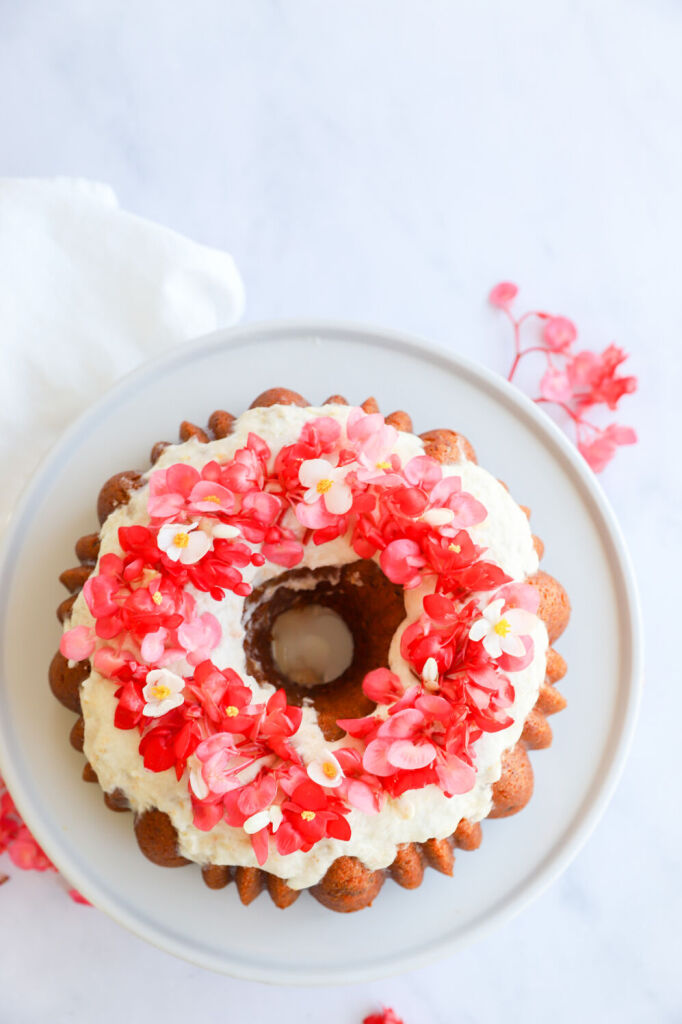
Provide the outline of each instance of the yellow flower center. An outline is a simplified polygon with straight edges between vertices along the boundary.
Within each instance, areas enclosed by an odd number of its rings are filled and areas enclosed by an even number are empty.
[[[500,636],[505,637],[509,633],[511,629],[510,625],[506,619],[502,618],[498,622],[494,627],[494,632]]]
[[[381,461],[376,463],[376,468],[378,469],[387,470],[391,468],[390,462],[386,461]]]
[[[308,810],[303,810],[301,814],[302,819],[306,821],[310,821],[314,820],[315,816],[315,812]]]
[[[187,548],[189,541],[189,534],[185,532],[179,532],[175,534],[173,539],[173,543],[176,547],[181,548]]]
[[[328,761],[323,763],[322,767],[322,771],[325,776],[330,779],[335,779],[338,773],[337,769],[334,763]]]
[[[326,494],[331,488],[333,484],[332,480],[327,478],[323,478],[318,481],[316,486],[316,490],[318,494]]]
[[[155,700],[162,701],[171,696],[171,690],[166,684],[157,684],[152,687],[151,692],[152,695]]]
[[[216,495],[208,495],[203,498],[204,501],[214,502],[212,503],[220,504],[220,498]]]
[[[238,708],[232,705],[225,708],[225,714],[229,717],[236,717],[239,713]]]
[[[459,554],[461,551],[461,546],[457,544],[453,543],[452,543],[450,544],[449,545],[449,550],[455,553]]]
[[[160,591],[156,591],[152,596],[152,600],[156,605],[160,605],[163,599],[162,595]]]

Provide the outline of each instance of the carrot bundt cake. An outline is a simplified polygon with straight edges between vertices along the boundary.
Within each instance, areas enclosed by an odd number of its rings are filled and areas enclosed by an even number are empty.
[[[86,757],[84,779],[99,783],[111,810],[132,810],[138,843],[144,855],[163,867],[199,863],[206,885],[217,890],[233,880],[245,904],[266,887],[277,906],[288,907],[304,888],[331,910],[350,911],[370,905],[388,875],[406,889],[419,886],[426,865],[451,875],[455,848],[473,850],[481,843],[481,820],[513,814],[527,803],[534,783],[527,749],[547,747],[553,737],[546,718],[566,705],[554,684],[565,674],[564,660],[550,647],[569,621],[569,602],[561,585],[537,568],[543,547],[505,486],[478,465],[470,442],[450,429],[414,435],[406,412],[382,417],[373,398],[354,408],[338,395],[315,408],[294,392],[278,387],[262,394],[242,416],[213,412],[206,430],[184,421],[178,444],[155,444],[148,472],[122,472],[105,483],[97,499],[101,529],[76,542],[80,565],[61,574],[70,595],[57,609],[65,631],[48,673],[54,696],[78,715],[70,740]]]

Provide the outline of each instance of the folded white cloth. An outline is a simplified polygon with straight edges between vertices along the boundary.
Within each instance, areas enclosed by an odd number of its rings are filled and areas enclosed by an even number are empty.
[[[70,421],[117,378],[145,359],[191,337],[235,323],[243,311],[245,289],[230,255],[197,244],[176,233],[121,210],[110,187],[77,179],[0,179],[0,336],[5,368],[0,373],[0,453],[3,469],[3,486],[0,490],[0,532],[5,525],[18,492],[43,452]]]

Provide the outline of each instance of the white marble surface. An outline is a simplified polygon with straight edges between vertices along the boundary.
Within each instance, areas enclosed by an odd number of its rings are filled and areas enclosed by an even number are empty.
[[[509,275],[526,287],[527,299],[574,316],[588,345],[616,340],[631,351],[642,392],[625,404],[621,419],[638,427],[642,443],[620,455],[602,480],[624,527],[638,571],[648,637],[646,694],[632,756],[612,804],[589,844],[559,882],[512,924],[454,958],[403,978],[329,991],[279,990],[207,974],[142,944],[95,911],[71,905],[51,878],[16,875],[0,892],[0,944],[1,1023],[213,1020],[354,1023],[380,1002],[392,1003],[409,1024],[517,1020],[662,1022],[682,1020],[679,926],[681,825],[677,779],[680,675],[677,651],[681,521],[680,398],[679,234],[682,217],[682,71],[682,7],[673,0],[614,0],[467,4],[432,0],[278,0],[117,3],[113,0],[0,4],[0,129],[3,174],[81,174],[112,182],[125,206],[234,253],[246,280],[249,319],[309,313],[371,321],[423,334],[502,370],[508,361],[507,334],[483,302],[489,284]]]

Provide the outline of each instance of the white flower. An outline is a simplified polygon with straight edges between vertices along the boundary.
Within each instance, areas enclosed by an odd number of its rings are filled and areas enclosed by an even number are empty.
[[[142,692],[144,698],[146,702],[142,714],[149,717],[159,717],[184,703],[183,691],[185,684],[183,678],[164,668],[150,671],[146,677],[146,683]]]
[[[504,599],[500,598],[492,602],[483,610],[482,617],[475,621],[471,627],[469,634],[470,639],[477,641],[482,640],[484,648],[492,658],[499,658],[503,653],[516,657],[522,657],[525,653],[525,647],[520,637],[528,634],[535,622],[535,616],[521,609],[510,609],[503,614]]]
[[[322,497],[327,510],[330,514],[341,515],[349,511],[353,499],[351,489],[345,482],[346,475],[351,467],[347,466],[340,468],[332,466],[327,460],[319,458],[305,461],[301,465],[299,472],[299,479],[302,485],[307,488],[303,498],[306,504],[312,504]]]
[[[279,805],[274,804],[269,807],[254,814],[245,820],[243,827],[244,831],[250,835],[256,833],[271,824],[273,832],[276,832],[282,820],[282,811]]]
[[[344,778],[344,774],[339,763],[331,751],[325,751],[317,758],[309,763],[307,767],[307,772],[312,781],[319,785],[324,787],[335,788],[341,785]]]
[[[426,689],[431,691],[438,690],[439,674],[438,665],[435,658],[429,656],[424,665],[422,671],[422,680]]]
[[[178,561],[182,564],[194,564],[202,558],[212,546],[211,538],[202,531],[192,532],[197,530],[198,523],[178,524],[171,524],[161,526],[157,538],[157,546],[173,561]]]

